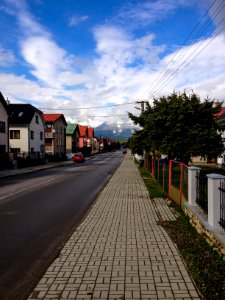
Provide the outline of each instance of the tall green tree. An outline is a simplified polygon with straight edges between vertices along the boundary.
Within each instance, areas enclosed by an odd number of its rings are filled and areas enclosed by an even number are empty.
[[[155,99],[152,106],[148,102],[144,111],[138,118],[129,112],[129,116],[135,124],[139,124],[141,128],[141,132],[131,137],[132,144],[133,148],[141,146],[154,154],[157,151],[163,154],[167,154],[171,158],[176,158],[186,163],[190,160],[191,156],[199,156],[211,158],[216,157],[222,153],[224,149],[221,133],[224,128],[216,120],[215,114],[221,109],[214,105],[214,101],[207,99],[201,101],[198,95],[194,93],[188,96],[186,93],[180,94],[174,93],[167,97],[162,97]],[[140,144],[135,146],[136,141]]]

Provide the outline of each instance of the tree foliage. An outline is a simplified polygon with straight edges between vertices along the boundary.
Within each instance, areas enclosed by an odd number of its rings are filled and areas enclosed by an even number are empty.
[[[188,162],[192,156],[199,156],[211,158],[216,157],[222,153],[224,149],[221,132],[225,128],[216,122],[215,114],[221,109],[214,105],[214,101],[207,99],[201,101],[198,95],[194,93],[188,96],[186,93],[180,94],[174,93],[167,97],[162,97],[155,99],[152,106],[148,102],[146,108],[138,118],[129,112],[129,116],[135,124],[139,124],[142,129],[133,134],[130,140],[130,147],[133,152],[140,151],[145,149],[153,153],[159,152],[166,155],[170,158],[176,158],[184,162]]]

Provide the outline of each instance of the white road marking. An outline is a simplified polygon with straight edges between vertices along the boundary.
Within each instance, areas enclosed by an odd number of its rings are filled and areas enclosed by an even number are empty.
[[[34,188],[50,182],[55,180],[57,178],[55,177],[50,179],[49,179],[40,183],[32,185],[32,186],[24,188],[14,192],[1,197],[0,196],[0,200],[7,199],[5,198],[9,198],[22,192],[30,190]]]

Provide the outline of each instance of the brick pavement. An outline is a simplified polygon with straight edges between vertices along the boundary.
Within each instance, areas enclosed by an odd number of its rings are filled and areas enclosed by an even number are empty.
[[[52,264],[31,294],[28,300],[47,299],[77,299],[82,300],[93,299],[97,300],[104,299],[126,300],[155,299],[200,299],[196,289],[175,246],[163,228],[156,222],[160,220],[173,220],[177,217],[162,198],[150,199],[147,190],[131,155],[127,154],[122,163],[109,182],[100,194],[98,198],[66,244],[58,257]]]

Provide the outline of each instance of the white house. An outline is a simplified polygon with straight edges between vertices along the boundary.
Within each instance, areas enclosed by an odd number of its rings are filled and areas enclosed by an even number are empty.
[[[216,118],[218,123],[221,124],[225,124],[225,107],[221,107],[221,108],[220,112],[216,114]],[[224,165],[225,163],[225,152],[223,152],[217,159],[217,164],[220,165]],[[225,148],[225,131],[223,131],[222,134],[221,134],[224,145]]]
[[[8,138],[8,105],[0,91],[0,169],[2,168],[6,168],[8,165],[9,156],[8,155],[8,143],[9,145]]]
[[[8,153],[8,105],[0,91],[0,153]]]
[[[38,156],[44,154],[45,134],[44,136],[45,128],[45,123],[42,112],[33,106],[29,104],[10,104],[9,107],[9,153],[22,154],[23,156],[34,155]]]

